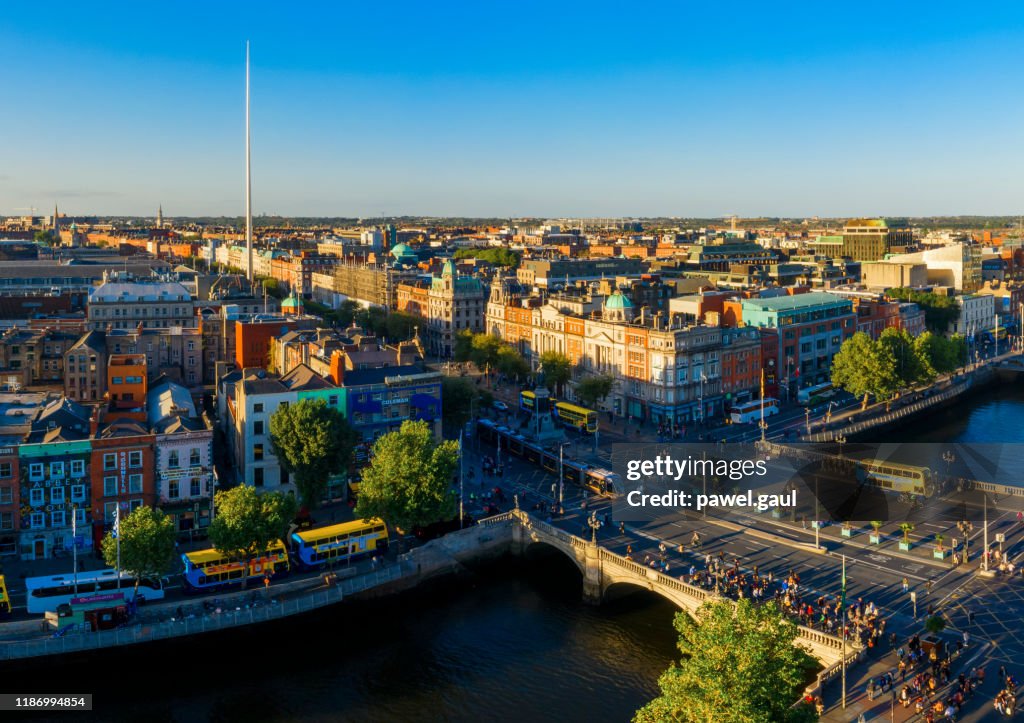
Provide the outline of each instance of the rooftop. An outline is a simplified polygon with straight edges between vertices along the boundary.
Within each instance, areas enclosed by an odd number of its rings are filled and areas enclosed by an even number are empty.
[[[798,311],[818,306],[850,305],[850,301],[826,292],[811,292],[802,294],[788,295],[766,298],[742,299],[742,308],[758,309],[768,312],[777,312]]]

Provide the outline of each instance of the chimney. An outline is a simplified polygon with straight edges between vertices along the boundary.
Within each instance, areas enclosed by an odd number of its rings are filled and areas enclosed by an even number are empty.
[[[98,432],[99,420],[99,415],[100,413],[99,408],[96,408],[90,418],[90,437],[95,438]]]
[[[344,367],[345,355],[339,350],[335,350],[331,356],[329,370],[329,375],[334,384],[342,387],[344,380]]]

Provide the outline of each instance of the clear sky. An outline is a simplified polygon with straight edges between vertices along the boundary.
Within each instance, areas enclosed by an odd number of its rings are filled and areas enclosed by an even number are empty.
[[[1024,6],[1019,2],[691,2],[390,2],[278,3],[6,3],[0,22],[0,214],[25,213],[17,207],[51,209],[55,200],[68,213],[153,215],[159,202],[167,215],[241,214],[244,206],[244,44],[252,40],[253,206],[256,214],[313,215],[679,216],[996,214],[1024,212],[1024,93]]]

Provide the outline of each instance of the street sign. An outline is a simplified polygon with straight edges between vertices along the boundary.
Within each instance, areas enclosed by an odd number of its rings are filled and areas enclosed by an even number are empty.
[[[1001,544],[1005,542],[1005,533],[996,533],[996,534],[995,538],[996,542]]]

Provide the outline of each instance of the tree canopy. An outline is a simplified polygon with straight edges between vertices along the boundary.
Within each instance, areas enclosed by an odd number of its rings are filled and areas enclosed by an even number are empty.
[[[914,339],[914,346],[921,358],[925,360],[937,374],[951,373],[964,364],[967,358],[967,344],[965,338],[957,334],[949,338],[927,331]]]
[[[879,337],[878,343],[889,350],[892,354],[896,363],[896,371],[902,386],[907,387],[921,383],[929,383],[935,379],[935,372],[928,358],[924,356],[914,343],[914,338],[904,329],[890,328],[885,329]]]
[[[859,332],[844,342],[832,362],[831,380],[834,386],[847,390],[855,396],[862,397],[864,406],[868,403],[868,395],[874,394],[878,400],[887,401],[891,399],[901,386],[901,379],[898,372],[896,359],[890,347],[873,340],[865,333]]]
[[[470,418],[473,402],[477,395],[477,391],[474,385],[466,379],[461,377],[445,377],[442,381],[442,417],[444,425],[450,430],[459,430]]]
[[[270,419],[270,433],[271,443],[281,465],[292,477],[304,505],[313,508],[318,505],[326,489],[329,477],[346,471],[357,439],[357,434],[341,413],[320,399],[304,399],[290,405],[280,405]]]
[[[582,378],[575,386],[576,397],[583,405],[589,408],[596,408],[599,402],[603,401],[611,392],[614,384],[614,378],[609,375],[592,375]]]
[[[474,334],[466,329],[456,335],[453,353],[454,359],[461,362],[472,361],[477,368],[484,370],[495,369],[506,376],[522,380],[530,374],[530,366],[516,349],[493,334],[481,333]]]
[[[294,496],[282,494],[276,491],[260,494],[252,486],[242,485],[225,491],[218,491],[215,496],[215,517],[209,528],[210,539],[215,549],[234,559],[247,562],[267,550],[271,543],[283,537],[297,512],[297,504]]]
[[[118,521],[118,535],[120,539],[120,568],[135,576],[137,580],[159,578],[168,572],[173,557],[176,532],[173,521],[160,510],[141,505]],[[113,568],[118,563],[117,540],[109,531],[102,541],[102,550],[104,561]]]
[[[955,297],[936,294],[932,292],[926,292],[905,287],[897,287],[888,290],[886,293],[889,298],[918,304],[924,312],[926,325],[931,330],[940,334],[945,333],[951,323],[959,317],[959,304]]]
[[[685,723],[759,723],[763,721],[813,721],[816,717],[802,706],[795,709],[789,708],[799,696],[806,670],[816,664],[809,655],[795,645],[798,632],[797,626],[778,610],[775,604],[755,605],[745,599],[735,604],[728,601],[707,602],[692,617],[686,613],[676,614],[674,625],[679,634],[678,646],[683,657],[659,678],[660,695],[638,711],[634,723],[663,723],[670,720]]]
[[[451,485],[458,466],[459,452],[457,441],[448,440],[436,443],[428,423],[421,421],[405,421],[399,430],[383,435],[374,443],[369,464],[363,471],[359,496],[355,512],[358,517],[379,517],[404,532],[439,521],[452,519],[456,512],[457,504]]]
[[[571,379],[572,371],[572,363],[564,354],[554,351],[549,351],[540,354],[540,368],[543,372],[544,382],[548,389],[562,395],[565,383]]]
[[[496,266],[515,268],[520,264],[520,255],[510,249],[503,247],[493,247],[491,248],[470,248],[460,249],[455,252],[454,258],[458,259],[467,258],[476,258],[482,260],[487,261]]]

